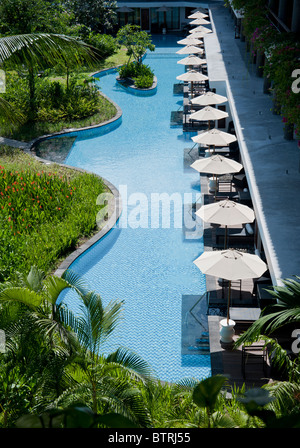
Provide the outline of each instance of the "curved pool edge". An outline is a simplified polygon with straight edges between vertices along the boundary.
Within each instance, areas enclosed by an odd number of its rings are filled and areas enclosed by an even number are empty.
[[[89,249],[106,235],[115,225],[120,217],[122,210],[122,202],[120,194],[117,188],[109,181],[100,176],[104,184],[108,187],[110,191],[113,195],[113,199],[110,199],[107,206],[108,210],[109,217],[107,221],[105,226],[98,232],[81,245],[74,251],[70,255],[66,257],[56,270],[55,269],[54,275],[60,277],[65,270],[69,269],[72,263],[80,256]],[[96,175],[97,174],[84,170],[80,170],[87,173]],[[75,168],[67,165],[62,166],[73,169]]]
[[[106,95],[99,90],[99,94],[109,101],[109,102],[115,106],[117,113],[109,120],[100,123],[95,125],[78,128],[71,128],[37,137],[28,143],[29,151],[32,151],[35,145],[53,137],[58,137],[69,134],[74,133],[79,133],[90,130],[95,129],[101,128],[109,125],[120,119],[121,119],[123,112],[119,105],[112,100]],[[113,67],[115,68],[105,69],[100,71],[92,74],[92,76],[100,75],[117,69],[117,67]]]
[[[116,79],[119,85],[127,91],[128,93],[139,96],[151,96],[156,94],[157,90],[157,78],[158,77],[154,76],[153,84],[150,88],[144,89],[138,88],[133,85],[135,84],[131,84],[127,85],[126,82],[123,85],[124,79],[123,81],[119,78]]]
[[[94,175],[100,178],[113,195],[113,198],[110,198],[107,205],[108,209],[108,215],[109,217],[104,226],[90,238],[67,256],[59,265],[55,270],[53,275],[60,277],[64,271],[68,269],[73,262],[81,255],[95,244],[102,238],[112,229],[119,219],[122,212],[122,203],[121,196],[118,190],[111,182],[96,174],[90,171],[80,168],[43,159],[39,157],[34,154],[30,155],[35,158],[42,163],[48,164],[55,164],[68,169],[75,170],[79,172],[90,174]]]
[[[60,163],[51,161],[40,157],[33,153],[32,148],[38,143],[56,136],[61,136],[72,133],[79,133],[93,129],[108,127],[113,123],[121,119],[123,112],[119,105],[112,100],[106,95],[101,92],[99,93],[111,102],[116,107],[117,111],[116,115],[110,119],[97,125],[82,128],[68,129],[54,133],[38,137],[29,143],[29,151],[32,157],[34,157],[41,162],[47,164],[54,164],[77,171],[95,175],[102,179],[103,182],[113,195],[113,201],[111,198],[107,204],[109,217],[105,226],[69,255],[61,262],[59,266],[54,272],[55,275],[60,277],[70,266],[76,259],[105,236],[114,226],[120,217],[122,210],[122,200],[118,189],[108,180],[90,171]],[[118,67],[112,67],[114,68],[105,69],[95,73],[91,76],[101,75],[105,75],[106,72],[116,71]]]

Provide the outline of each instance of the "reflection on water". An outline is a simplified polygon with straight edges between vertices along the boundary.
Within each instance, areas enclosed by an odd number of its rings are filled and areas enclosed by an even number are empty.
[[[75,136],[61,136],[59,137],[54,137],[44,140],[40,142],[33,148],[33,152],[40,158],[49,160],[53,162],[60,163],[64,163],[65,160],[72,147],[74,142],[75,142],[76,138]]]

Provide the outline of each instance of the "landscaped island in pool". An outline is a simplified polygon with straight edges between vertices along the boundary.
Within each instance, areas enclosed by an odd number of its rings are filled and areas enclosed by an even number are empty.
[[[211,372],[209,351],[204,355],[199,353],[194,335],[190,339],[187,324],[190,319],[189,309],[195,304],[194,312],[204,333],[208,330],[205,301],[197,302],[205,291],[205,278],[192,262],[203,252],[202,228],[193,226],[191,205],[200,199],[199,175],[184,162],[184,149],[192,147],[191,134],[183,133],[181,127],[170,127],[171,112],[179,109],[182,104],[182,96],[173,94],[173,85],[177,83],[176,76],[184,72],[184,67],[176,62],[182,57],[176,54],[178,36],[162,36],[152,38],[157,51],[147,54],[144,62],[152,67],[157,78],[157,91],[155,95],[133,95],[116,82],[117,72],[111,71],[98,76],[97,82],[102,92],[119,105],[123,112],[122,119],[106,133],[102,129],[80,132],[64,162],[69,165],[86,169],[100,175],[114,184],[121,194],[123,208],[120,220],[110,232],[81,256],[71,265],[71,269],[85,278],[90,288],[100,294],[105,304],[113,300],[125,300],[123,319],[102,351],[108,353],[121,346],[131,349],[149,362],[161,380],[174,382],[190,376],[199,379],[209,376]],[[76,301],[71,293],[62,298],[75,311]]]

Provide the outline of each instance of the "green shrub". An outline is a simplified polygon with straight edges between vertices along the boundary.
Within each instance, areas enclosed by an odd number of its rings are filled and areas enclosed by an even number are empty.
[[[153,76],[151,75],[141,75],[134,79],[135,85],[138,88],[142,89],[146,89],[151,87],[153,83]]]
[[[119,69],[119,75],[121,79],[130,78],[134,80],[134,83],[137,88],[150,88],[153,83],[154,73],[148,65],[142,64],[137,64],[135,61],[130,63],[123,66]]]
[[[61,168],[56,165],[42,165],[38,162],[33,162],[31,157],[16,151],[12,162],[7,163],[6,156],[0,156],[0,223],[1,227],[0,242],[1,246],[0,261],[0,281],[12,277],[16,271],[27,273],[31,266],[35,265],[47,272],[52,268],[59,259],[75,248],[80,238],[91,234],[97,228],[96,217],[100,207],[96,205],[96,200],[99,194],[105,190],[102,180],[97,176]]]
[[[115,39],[110,35],[103,34],[99,34],[94,32],[90,32],[86,40],[84,41],[96,48],[97,48],[103,59],[107,58],[112,55],[116,52],[118,48],[118,44],[117,44]]]
[[[101,101],[98,89],[95,84],[95,78],[88,76],[71,76],[67,86],[58,81],[52,81],[48,78],[38,78],[36,84],[36,95],[37,113],[36,122],[43,122],[56,123],[63,120],[68,122],[81,119],[92,116],[98,112],[101,106]],[[26,78],[21,78],[14,74],[8,75],[8,86],[5,98],[18,110],[24,115],[24,123],[26,123],[28,110],[28,97],[29,99],[28,87]]]
[[[135,78],[139,76],[151,76],[151,74],[153,78],[153,73],[151,69],[148,65],[142,64],[137,64],[136,62],[132,62],[122,66],[119,70],[119,74],[120,78]]]
[[[120,78],[123,79],[128,78],[132,78],[136,76],[137,74],[137,64],[133,62],[129,63],[124,65],[118,69]]]

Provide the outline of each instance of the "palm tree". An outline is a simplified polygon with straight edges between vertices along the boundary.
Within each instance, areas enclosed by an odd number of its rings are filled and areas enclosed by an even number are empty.
[[[41,34],[30,34],[9,36],[0,38],[0,68],[4,64],[15,67],[16,66],[22,65],[27,67],[30,96],[30,115],[31,119],[35,118],[36,109],[35,98],[35,75],[37,71],[46,67],[53,66],[62,61],[77,66],[85,62],[90,65],[96,61],[102,59],[97,49],[77,39],[63,35],[55,34],[39,33]],[[20,117],[12,115],[11,107],[1,99],[0,104],[0,114],[8,117],[16,122]]]
[[[9,284],[0,291],[1,310],[9,310],[0,314],[0,327],[6,331],[8,348],[17,363],[21,364],[22,370],[33,374],[36,369],[42,372],[41,377],[42,384],[39,388],[48,400],[51,396],[51,405],[55,401],[60,404],[68,405],[83,399],[90,405],[94,413],[107,413],[108,411],[122,415],[139,426],[150,426],[149,414],[139,391],[138,384],[145,384],[151,377],[151,370],[147,364],[135,354],[128,351],[119,349],[107,356],[100,354],[104,343],[114,330],[119,318],[123,302],[113,302],[104,307],[100,296],[94,292],[90,292],[80,277],[70,271],[65,271],[61,277],[53,276],[44,277],[43,272],[34,267],[27,276],[19,275],[19,287]],[[79,300],[79,309],[76,317],[63,302],[58,303],[59,295],[68,288],[76,292]],[[47,369],[40,370],[42,364],[47,365]],[[40,399],[44,407],[46,401]]]
[[[64,303],[58,304],[57,301],[61,293],[65,290],[72,289],[80,296],[87,293],[87,287],[79,276],[68,270],[63,273],[62,277],[54,276],[49,276],[45,278],[43,272],[34,266],[27,276],[18,273],[18,281],[21,286],[16,286],[10,283],[2,285],[0,293],[0,302],[4,303],[6,311],[10,309],[14,309],[13,320],[16,313],[17,307],[21,314],[25,312],[38,328],[43,331],[48,340],[51,345],[58,344],[63,344],[70,348],[74,339],[74,335],[66,328],[64,320],[68,317],[68,321],[73,323],[73,327],[76,328],[76,319],[71,311],[65,309]]]
[[[79,309],[79,317],[76,328],[72,328],[72,323],[65,319],[66,324],[76,332],[81,349],[74,363],[75,369],[73,374],[78,384],[68,392],[61,399],[64,403],[71,404],[83,397],[86,404],[90,406],[95,414],[112,412],[122,415],[138,426],[146,427],[151,424],[148,411],[138,386],[139,384],[144,385],[153,378],[150,366],[135,353],[120,348],[108,355],[100,354],[106,341],[116,327],[122,310],[123,302],[113,302],[104,307],[100,295],[93,292],[89,292],[81,297],[81,305]]]
[[[295,279],[287,279],[283,280],[283,286],[277,286],[272,290],[268,291],[273,295],[277,301],[276,304],[267,306],[262,312],[261,317],[250,326],[239,338],[236,343],[237,347],[244,343],[249,343],[254,341],[262,335],[270,335],[281,328],[291,324],[296,324],[300,322],[300,277],[295,275]]]

